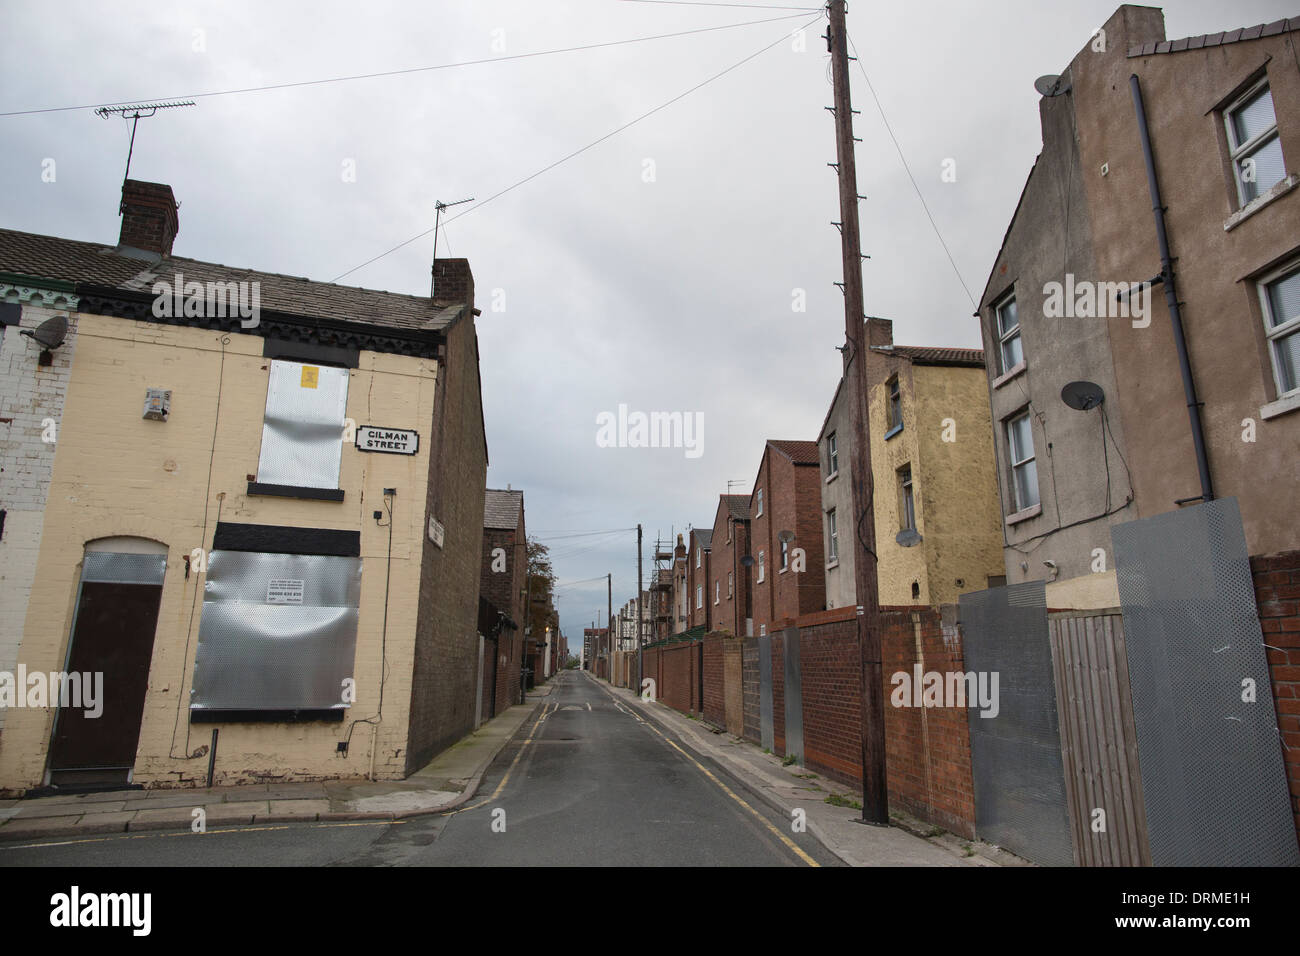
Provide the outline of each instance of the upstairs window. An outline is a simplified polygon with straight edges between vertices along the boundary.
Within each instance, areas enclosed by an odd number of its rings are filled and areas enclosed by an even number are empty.
[[[758,556],[758,575],[757,580],[760,584],[765,580],[765,552],[760,550]]]
[[[734,577],[733,572],[728,571],[728,598],[731,599],[734,594]]]
[[[763,514],[763,491],[760,487],[755,493],[756,501],[756,510],[755,517],[761,517]]]
[[[887,397],[887,404],[886,408],[887,418],[887,431],[892,432],[902,428],[901,397],[898,376],[894,376],[886,383]]]
[[[999,343],[1000,373],[1005,374],[1024,361],[1016,301],[1013,295],[1008,297],[996,306],[996,317]]]
[[[1224,112],[1233,170],[1240,203],[1244,206],[1287,177],[1271,92],[1265,80],[1252,88]]]
[[[1266,330],[1278,397],[1300,390],[1300,379],[1297,372],[1300,367],[1300,260],[1296,260],[1259,284],[1263,306]]]
[[[698,570],[701,566],[702,548],[697,546],[696,555],[696,567]]]
[[[828,560],[835,563],[838,559],[837,521],[835,509],[831,509],[827,514],[827,522]]]
[[[834,477],[838,472],[838,456],[837,437],[835,433],[831,433],[826,439],[827,461],[827,478]]]
[[[702,585],[697,585],[696,592],[696,608],[698,609],[702,608]]]
[[[1022,511],[1040,503],[1030,416],[1028,411],[1009,420],[1006,427],[1012,470],[1013,495],[1016,511]]]
[[[256,483],[264,485],[333,490],[338,489],[349,376],[348,369],[272,359]]]
[[[720,581],[717,579],[715,579],[715,595],[714,604],[717,605],[720,603]]]
[[[912,474],[909,464],[898,471],[899,476],[901,512],[901,530],[916,530],[914,495],[913,491]]]
[[[784,541],[780,541],[780,570],[783,571],[787,570],[789,566],[789,553],[788,542]]]

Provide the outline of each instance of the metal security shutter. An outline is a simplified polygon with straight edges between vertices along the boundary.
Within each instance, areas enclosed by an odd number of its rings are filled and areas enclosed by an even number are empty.
[[[346,369],[281,360],[272,360],[257,478],[259,484],[331,489],[338,488],[349,373]]]

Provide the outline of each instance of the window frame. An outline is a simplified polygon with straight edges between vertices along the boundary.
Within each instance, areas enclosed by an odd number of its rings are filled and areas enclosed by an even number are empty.
[[[827,468],[827,480],[838,476],[838,450],[837,433],[833,431],[826,436]]]
[[[1289,389],[1284,389],[1276,348],[1278,342],[1300,332],[1300,313],[1275,327],[1270,327],[1270,317],[1273,312],[1268,287],[1300,273],[1300,257],[1292,259],[1258,279],[1255,284],[1260,299],[1266,343],[1277,399],[1300,395],[1300,369],[1297,374],[1295,384]]]
[[[1004,424],[1008,454],[1011,499],[1013,504],[1013,515],[1041,504],[1041,491],[1037,486],[1036,450],[1032,433],[1033,418],[1030,409],[1026,408],[1005,419]],[[1018,469],[1031,462],[1034,464],[1036,501],[1025,503],[1020,500],[1019,485],[1017,478]],[[1028,420],[1031,454],[1027,457],[1017,460],[1017,452],[1013,426],[1022,419]]]
[[[900,531],[916,531],[915,495],[914,480],[910,463],[901,467],[897,471],[900,495]]]
[[[702,601],[702,584],[697,584],[696,589],[696,609],[702,609],[703,606]]]
[[[763,583],[765,580],[765,551],[760,550],[758,554],[758,572],[757,583]]]
[[[728,599],[731,600],[734,596],[734,571],[728,571]]]
[[[903,425],[903,419],[901,407],[901,387],[898,374],[894,374],[885,382],[886,394],[886,429],[887,435],[902,429]]]
[[[758,488],[755,493],[757,501],[757,511],[754,518],[763,517],[763,488]]]
[[[993,303],[994,332],[997,343],[997,357],[1000,374],[1006,375],[1025,362],[1022,326],[1019,320],[1016,296],[1014,289]],[[1009,331],[1003,327],[1003,311],[1009,305],[1016,306],[1016,325]],[[1008,365],[1006,359],[1006,346],[1014,339],[1019,341],[1020,360]]]
[[[1267,190],[1261,188],[1258,182],[1252,183],[1257,195],[1248,198],[1241,175],[1240,162],[1257,154],[1273,139],[1279,139],[1279,152],[1281,148],[1275,101],[1272,96],[1269,78],[1265,75],[1251,85],[1222,110],[1222,116],[1238,203],[1238,208],[1242,208],[1261,198]],[[1262,93],[1267,93],[1272,109],[1273,120],[1271,126],[1242,143],[1236,143],[1236,132],[1233,118],[1250,102]],[[1277,182],[1284,182],[1287,178],[1285,154],[1282,153],[1283,164],[1282,175]]]
[[[828,563],[837,563],[839,558],[838,549],[838,533],[836,509],[832,508],[827,511],[827,521]]]
[[[779,572],[783,573],[787,571],[789,567],[789,543],[783,540],[779,542],[780,548],[780,557]]]

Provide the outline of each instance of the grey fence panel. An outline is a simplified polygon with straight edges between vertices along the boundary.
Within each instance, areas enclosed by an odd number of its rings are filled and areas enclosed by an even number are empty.
[[[960,612],[965,664],[968,671],[999,675],[998,716],[985,718],[977,705],[968,709],[977,832],[983,838],[1043,865],[1070,865],[1074,862],[1065,787],[1044,583],[1033,582],[960,595]]]
[[[761,746],[770,751],[774,750],[773,686],[771,646],[770,636],[762,635],[758,638],[759,658]]]
[[[1237,500],[1228,498],[1111,527],[1122,609],[1152,864],[1156,865],[1300,865],[1268,668]]]
[[[796,763],[802,766],[804,761],[799,631],[797,627],[790,627],[784,630],[783,652],[784,678],[785,753],[787,757],[793,756]]]

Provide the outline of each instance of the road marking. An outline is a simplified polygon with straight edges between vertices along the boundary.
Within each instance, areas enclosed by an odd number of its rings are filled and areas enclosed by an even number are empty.
[[[664,734],[653,724],[627,709],[611,694],[610,694],[617,708],[630,715],[655,733],[692,763],[725,793],[751,814],[776,837],[810,867],[820,867],[820,864],[804,851],[793,841],[772,824],[692,756],[675,742]],[[606,693],[610,692],[601,686]]]
[[[100,837],[66,841],[0,846],[0,850],[12,850],[28,848],[44,848],[110,842],[117,840],[132,839],[165,838],[183,836],[204,836],[235,833],[262,832],[295,828],[290,824],[271,826],[257,826],[217,828],[199,833],[195,833],[189,829],[171,832],[156,832],[132,834],[116,834]],[[403,820],[378,820],[368,821],[333,823],[311,823],[310,828],[329,828],[402,825],[409,821]]]
[[[504,789],[517,765],[530,744],[534,741],[537,729],[546,718],[558,708],[558,704],[548,701],[543,707],[542,712],[529,730],[528,736],[523,742],[520,749],[503,778],[491,796],[474,804],[451,811],[445,815],[449,817],[454,815],[481,807],[496,800]]]

